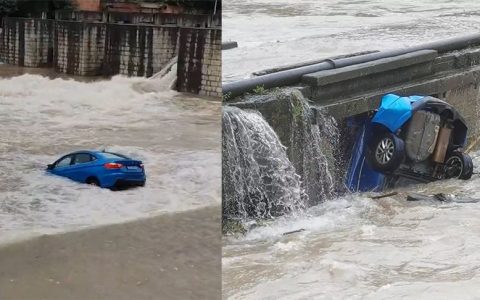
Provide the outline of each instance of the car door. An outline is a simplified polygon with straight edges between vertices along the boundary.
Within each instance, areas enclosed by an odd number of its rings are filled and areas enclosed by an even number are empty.
[[[72,165],[74,155],[66,155],[54,163],[54,167],[51,172],[57,175],[68,177],[69,171]]]
[[[88,153],[78,153],[74,155],[72,164],[69,169],[70,178],[77,181],[85,182],[86,178],[92,175],[92,169],[95,164],[96,157]]]

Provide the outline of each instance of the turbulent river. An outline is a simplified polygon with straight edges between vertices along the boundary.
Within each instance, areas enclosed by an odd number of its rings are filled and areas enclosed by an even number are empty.
[[[480,203],[468,203],[429,201],[406,201],[406,194],[413,191],[427,194],[444,193],[461,200],[480,200],[480,177],[476,174],[468,181],[451,180],[404,188],[395,196],[374,200],[367,194],[348,194],[296,213],[277,218],[266,225],[253,228],[241,237],[223,237],[223,297],[230,299],[470,299],[477,297],[480,280],[480,238],[476,230],[480,225]],[[233,40],[239,42],[239,48],[223,52],[223,76],[225,82],[251,76],[251,72],[287,64],[368,50],[378,50],[407,46],[459,35],[478,32],[480,28],[480,3],[475,1],[394,1],[256,0],[240,1],[227,0],[224,4],[224,41]],[[480,164],[480,153],[472,153],[476,167]]]
[[[220,103],[175,92],[168,89],[169,82],[117,76],[109,80],[96,80],[90,82],[28,74],[12,77],[11,74],[24,71],[5,65],[0,66],[0,243],[39,234],[89,227],[220,204]],[[45,174],[45,167],[65,153],[82,149],[105,149],[125,154],[143,161],[147,174],[147,183],[145,187],[115,192],[78,183],[59,177]]]
[[[266,68],[312,60],[367,50],[380,50],[403,47],[463,34],[478,32],[480,28],[480,2],[472,0],[425,0],[421,1],[407,0],[402,1],[390,0],[343,0],[339,1],[323,0],[249,0],[242,1],[225,0],[223,7],[223,41],[233,40],[238,42],[239,48],[222,52],[223,70],[223,81],[230,81],[248,77],[250,73]]]

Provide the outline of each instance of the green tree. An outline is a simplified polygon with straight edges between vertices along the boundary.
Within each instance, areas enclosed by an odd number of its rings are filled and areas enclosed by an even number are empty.
[[[7,16],[16,12],[17,8],[16,4],[16,0],[0,0],[0,20],[2,16]]]

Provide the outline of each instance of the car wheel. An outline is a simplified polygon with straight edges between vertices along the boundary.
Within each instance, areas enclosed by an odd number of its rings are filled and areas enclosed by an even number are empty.
[[[377,137],[374,141],[369,148],[368,155],[369,161],[371,165],[375,170],[383,172],[392,172],[396,170],[400,165],[404,159],[405,155],[404,142],[399,138],[393,134],[386,132]]]
[[[93,177],[90,178],[88,178],[86,182],[88,184],[96,186],[100,186],[100,182],[98,181],[99,180]]]
[[[465,180],[470,179],[473,173],[473,163],[471,158],[468,154],[461,152],[455,151],[450,154],[445,163],[445,178],[452,178],[463,179]]]

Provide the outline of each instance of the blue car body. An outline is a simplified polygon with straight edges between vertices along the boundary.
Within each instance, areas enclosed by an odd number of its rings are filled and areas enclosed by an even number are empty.
[[[47,172],[56,175],[65,177],[78,182],[95,184],[104,188],[112,188],[126,186],[144,186],[146,179],[145,170],[141,161],[132,159],[123,155],[109,152],[97,151],[77,151],[63,156],[54,163],[47,166]]]
[[[377,111],[367,113],[347,119],[347,127],[357,129],[353,150],[351,154],[345,183],[347,187],[351,192],[367,191],[382,191],[387,184],[388,176],[373,169],[366,158],[367,145],[374,137],[378,128],[381,128],[395,134],[412,118],[414,112],[421,109],[430,110],[441,112],[448,110],[455,122],[456,127],[453,140],[454,147],[459,148],[464,146],[466,142],[467,132],[467,128],[463,119],[454,108],[444,101],[428,96],[415,96],[403,97],[393,94],[387,94],[382,97],[380,106]]]

